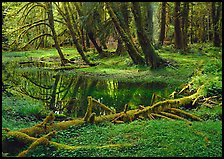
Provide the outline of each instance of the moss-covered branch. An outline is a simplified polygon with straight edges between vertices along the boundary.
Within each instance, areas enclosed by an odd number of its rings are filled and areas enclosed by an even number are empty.
[[[52,35],[47,33],[45,34],[41,34],[35,37],[28,42],[22,47],[20,48],[22,49],[26,47],[28,46],[26,45],[28,45],[34,41],[44,36],[51,36],[52,38]]]
[[[200,96],[202,87],[201,89],[200,87],[197,92],[189,96],[177,99],[171,99],[155,103],[153,106],[147,106],[142,109],[130,110],[126,111],[125,113],[123,112],[113,114],[98,116],[94,116],[94,123],[99,123],[105,121],[111,121],[115,123],[119,123],[119,121],[128,122],[144,117],[145,118],[151,118],[157,116],[165,116],[168,118],[172,118],[166,114],[160,112],[171,113],[174,115],[179,116],[179,119],[184,118],[178,115],[180,114],[180,113],[194,120],[201,120],[201,119],[182,110],[178,109],[179,107],[191,104],[193,100],[199,96]],[[68,127],[76,125],[76,126],[81,125],[87,122],[89,122],[91,114],[93,113],[92,110],[93,105],[92,100],[93,102],[92,97],[88,97],[88,107],[84,118],[78,118],[73,120],[60,122],[56,123],[52,123],[51,125],[47,125],[46,127],[40,126],[40,124],[38,124],[32,127],[23,129],[19,131],[25,133],[31,136],[36,136],[50,132],[54,130],[60,130],[67,129]],[[172,112],[169,111],[172,110]],[[176,109],[171,109],[174,108]]]
[[[91,145],[79,146],[81,145],[76,146],[72,146],[55,142],[49,140],[56,135],[56,131],[53,131],[42,137],[38,138],[32,137],[24,133],[16,131],[8,131],[6,136],[7,138],[16,139],[15,141],[19,143],[23,143],[25,145],[30,145],[27,149],[21,152],[16,156],[19,157],[26,157],[29,152],[37,147],[37,146],[42,145],[48,146],[52,146],[57,149],[72,150],[79,149],[100,148],[111,148],[116,147],[116,148],[132,146],[134,145],[129,143],[125,144],[112,144],[100,146],[95,145]],[[4,145],[4,141],[3,139],[3,143]],[[21,147],[20,147],[21,149],[23,148]],[[3,150],[4,152],[4,149]]]

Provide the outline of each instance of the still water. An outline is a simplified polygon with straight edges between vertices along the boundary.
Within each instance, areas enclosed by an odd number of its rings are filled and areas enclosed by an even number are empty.
[[[33,63],[21,64],[14,62],[9,63],[2,63],[2,80],[5,85],[10,85],[15,90],[25,95],[37,100],[42,101],[44,105],[53,110],[59,113],[65,113],[74,117],[80,117],[84,116],[87,106],[87,97],[91,96],[102,103],[119,112],[123,110],[125,104],[129,104],[129,109],[136,109],[139,105],[143,105],[147,106],[150,105],[152,94],[155,93],[160,96],[165,97],[171,92],[167,88],[166,84],[160,83],[147,83],[135,82],[131,83],[129,82],[119,81],[115,79],[109,79],[103,80],[93,76],[87,75],[79,75],[73,71],[64,71],[62,70],[58,71],[48,70],[42,68],[50,67],[43,63]],[[94,108],[97,110],[93,110],[98,114],[103,113],[99,108]]]

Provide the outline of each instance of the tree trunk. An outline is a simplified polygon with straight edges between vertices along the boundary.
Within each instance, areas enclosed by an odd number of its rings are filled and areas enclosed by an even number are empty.
[[[90,43],[89,38],[87,32],[85,35],[86,39],[85,43],[86,41],[86,46],[89,50],[90,46]]]
[[[160,66],[163,61],[155,51],[153,46],[152,43],[147,35],[146,30],[145,32],[142,20],[141,12],[139,2],[132,2],[133,6],[132,7],[132,11],[134,15],[135,22],[138,38],[138,40],[140,44],[144,54],[146,62],[147,65],[153,67],[151,68],[156,68]]]
[[[121,55],[121,53],[126,51],[126,49],[124,45],[123,46],[123,42],[121,38],[122,37],[118,37],[118,42],[116,52],[116,54]]]
[[[121,25],[121,24],[118,19],[110,5],[109,2],[106,2],[106,6],[109,14],[112,19],[113,22],[117,30],[121,37],[124,42],[128,52],[134,64],[144,65],[145,63],[144,59],[140,56],[135,46],[134,47],[134,43],[130,37],[125,31],[124,28],[126,27],[122,26]]]
[[[48,133],[54,130],[63,130],[68,128],[71,126],[78,126],[89,122],[89,117],[93,114],[92,109],[94,107],[99,107],[106,111],[108,115],[99,116],[95,116],[94,123],[98,123],[106,121],[110,121],[114,122],[118,121],[129,122],[137,119],[141,116],[145,118],[149,118],[149,115],[153,113],[155,116],[155,114],[159,114],[163,112],[168,112],[172,109],[176,109],[176,113],[181,111],[179,108],[188,105],[192,105],[193,102],[197,100],[199,96],[203,95],[203,87],[205,86],[201,86],[197,91],[197,92],[188,96],[176,99],[169,99],[162,101],[156,103],[151,106],[146,106],[140,109],[129,110],[125,110],[122,112],[117,113],[102,103],[98,102],[95,98],[94,100],[90,95],[88,98],[88,106],[84,117],[82,118],[72,119],[74,120],[60,122],[49,125],[45,128],[41,124],[37,124],[32,127],[19,130],[19,132],[25,133],[26,134],[32,137]],[[183,113],[192,119],[201,121],[201,119],[197,117],[182,110],[182,113]]]
[[[188,45],[188,22],[189,6],[189,2],[183,2],[184,4],[182,14],[182,25],[183,41],[183,48],[186,49]]]
[[[214,35],[213,33],[214,37],[213,35],[213,43],[215,47],[220,47],[221,41],[219,35],[218,27],[221,9],[222,3],[220,2],[212,2],[212,16]]]
[[[166,17],[166,3],[168,2],[162,2],[161,17],[161,25],[160,29],[159,44],[162,45],[163,45],[164,40],[165,36],[165,31]]]
[[[191,3],[191,5],[190,12],[191,10],[190,19],[190,40],[191,44],[193,44],[193,40],[194,36],[192,35],[194,35],[193,26],[193,17],[194,7],[193,9],[194,5],[192,1]]]
[[[92,31],[88,31],[88,36],[91,41],[96,49],[100,56],[101,57],[105,57],[105,54],[103,50],[102,51],[102,47],[98,45],[94,36],[94,33]]]
[[[144,22],[145,20],[145,26],[146,30],[145,28],[148,37],[151,43],[153,43],[154,36],[154,32],[153,29],[154,31],[153,22],[153,9],[152,2],[144,2],[144,4],[146,8],[146,14]]]
[[[58,41],[56,31],[55,33],[54,20],[52,6],[52,2],[46,2],[47,7],[48,19],[52,33],[53,38],[55,45],[55,47],[57,50],[61,59],[61,65],[64,66],[65,64],[65,62],[66,64],[68,60],[66,59],[65,58],[63,54],[61,49],[60,48]]]
[[[53,86],[53,90],[51,95],[50,106],[49,104],[49,109],[53,111],[56,111],[56,106],[55,106],[57,102],[56,99],[57,92],[56,94],[56,92],[58,88],[58,84],[60,79],[60,77],[59,74],[55,75],[55,81]]]
[[[182,2],[175,2],[174,18],[174,30],[175,44],[175,48],[178,49],[183,49],[183,38],[181,29],[180,24],[180,3]]]
[[[76,47],[84,62],[89,65],[91,66],[94,65],[90,63],[90,62],[85,55],[83,51],[79,41],[78,41],[76,33],[71,23],[69,15],[68,9],[65,3],[63,3],[63,4],[65,11],[65,18],[66,16],[65,20],[68,28],[72,37],[73,41],[73,43],[74,43]]]
[[[83,27],[81,30],[82,43],[82,47],[84,52],[88,52],[87,51],[85,40],[85,33]]]

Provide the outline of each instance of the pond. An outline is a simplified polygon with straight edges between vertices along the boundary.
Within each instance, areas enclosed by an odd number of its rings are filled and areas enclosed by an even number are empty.
[[[10,62],[6,62],[2,64],[2,84],[11,86],[14,90],[39,101],[42,101],[45,106],[58,113],[64,113],[74,117],[83,117],[87,107],[87,97],[90,96],[109,107],[119,112],[123,110],[125,104],[128,104],[129,109],[136,109],[140,105],[149,106],[154,92],[161,97],[165,97],[171,93],[166,84],[162,83],[153,83],[129,82],[119,81],[115,79],[101,79],[95,76],[87,75],[88,74],[81,75],[72,70],[71,71],[65,70],[49,70],[49,65],[39,62],[28,63]],[[100,108],[94,108],[97,115],[104,113]]]

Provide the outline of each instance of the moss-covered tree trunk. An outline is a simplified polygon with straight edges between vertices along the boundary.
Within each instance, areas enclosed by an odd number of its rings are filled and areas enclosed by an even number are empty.
[[[153,6],[152,2],[147,2],[143,3],[144,8],[143,11],[144,13],[145,11],[145,15],[141,18],[145,19],[143,21],[145,22],[144,26],[148,37],[151,42],[153,43],[154,39],[154,33],[153,18]]]
[[[88,36],[91,41],[96,49],[100,56],[101,57],[105,57],[105,55],[104,51],[103,51],[101,46],[99,46],[97,42],[93,32],[91,31],[86,31],[88,32]]]
[[[79,53],[82,58],[83,61],[87,64],[91,66],[95,65],[91,63],[90,62],[87,58],[84,53],[81,45],[77,37],[76,32],[73,27],[69,16],[70,15],[68,9],[65,2],[64,4],[63,2],[63,6],[65,10],[65,15],[64,13],[66,23],[69,30],[74,43]]]
[[[162,58],[156,53],[154,48],[152,44],[152,43],[147,35],[146,31],[144,29],[144,25],[142,21],[142,17],[141,13],[140,6],[139,2],[132,2],[132,11],[134,15],[135,23],[137,31],[138,39],[139,42],[143,51],[145,57],[146,63],[147,65],[153,67],[151,68],[156,68],[160,66],[163,62]]]
[[[113,22],[119,34],[124,42],[127,49],[128,53],[130,56],[134,64],[144,65],[145,63],[144,59],[140,56],[137,50],[134,45],[134,43],[130,37],[125,31],[124,28],[126,27],[122,26],[120,25],[122,25],[119,21],[112,8],[111,7],[109,2],[106,2],[106,6],[109,14],[112,19]]]
[[[68,60],[66,59],[65,58],[63,54],[61,49],[60,48],[58,41],[57,36],[54,25],[54,19],[52,6],[52,2],[46,2],[48,17],[48,19],[52,33],[52,36],[55,44],[55,48],[56,48],[61,59],[61,65],[64,66],[65,64],[65,62],[66,64]]]

